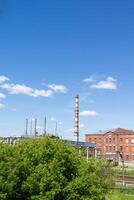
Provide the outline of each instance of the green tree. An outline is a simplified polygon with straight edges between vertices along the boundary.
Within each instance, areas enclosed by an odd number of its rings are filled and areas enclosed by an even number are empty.
[[[101,160],[97,162],[93,159],[91,159],[87,162],[85,158],[80,156],[77,149],[73,147],[69,146],[60,140],[47,137],[40,139],[36,139],[18,142],[15,146],[4,144],[0,144],[0,199],[3,200],[101,200],[105,199],[105,195],[110,184],[109,169],[107,162]]]

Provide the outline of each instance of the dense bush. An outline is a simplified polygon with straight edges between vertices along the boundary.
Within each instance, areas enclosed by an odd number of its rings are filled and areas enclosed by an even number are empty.
[[[92,158],[87,162],[85,158],[79,156],[77,149],[69,146],[63,142],[59,140],[53,139],[46,137],[46,138],[23,141],[18,143],[14,146],[5,144],[0,144],[0,200],[105,200],[105,195],[110,184],[109,169],[106,162],[102,161],[96,162]]]

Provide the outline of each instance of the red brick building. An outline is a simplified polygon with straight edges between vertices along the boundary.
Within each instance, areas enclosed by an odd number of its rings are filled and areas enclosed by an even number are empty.
[[[100,154],[105,155],[110,159],[117,159],[120,163],[119,154],[116,152],[120,152],[123,155],[125,163],[132,164],[134,164],[134,131],[121,128],[118,128],[116,129],[103,132],[99,131],[101,132],[94,134],[86,134],[86,142],[96,142],[96,150],[98,155]]]

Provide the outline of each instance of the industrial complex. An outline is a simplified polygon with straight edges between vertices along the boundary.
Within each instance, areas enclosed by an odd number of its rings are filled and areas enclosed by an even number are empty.
[[[102,156],[109,160],[109,161],[113,161],[118,164],[122,166],[122,163],[127,166],[134,166],[134,131],[121,128],[114,129],[105,131],[98,131],[100,132],[94,134],[90,133],[85,135],[85,142],[83,142],[79,141],[79,95],[76,95],[75,100],[75,105],[74,126],[74,135],[73,140],[63,140],[65,141],[70,145],[75,146],[79,148],[79,152],[81,152],[81,148],[86,148],[86,154],[88,159],[90,156],[94,156],[97,158],[102,157]],[[25,133],[20,137],[4,137],[3,140],[6,143],[10,144],[14,144],[19,140],[21,140],[33,138],[37,138],[47,134],[47,127],[46,116],[44,119],[44,126],[43,133],[39,134],[38,135],[37,128],[37,119],[31,119],[29,124],[29,119],[26,119],[26,124]],[[57,122],[56,124],[55,133],[54,137],[58,138],[57,129]],[[30,132],[29,129],[29,125],[30,127]]]

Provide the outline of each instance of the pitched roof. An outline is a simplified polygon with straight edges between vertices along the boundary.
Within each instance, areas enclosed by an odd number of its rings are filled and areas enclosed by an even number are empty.
[[[134,134],[134,131],[132,130],[130,130],[122,128],[117,128],[115,132],[115,133],[120,134]]]
[[[100,131],[96,133],[90,134],[86,134],[86,136],[94,136],[92,135],[99,136],[104,135],[110,132],[112,133],[119,134],[134,134],[134,131],[132,130],[130,130],[122,128],[115,128],[117,129],[113,129],[102,131]]]

